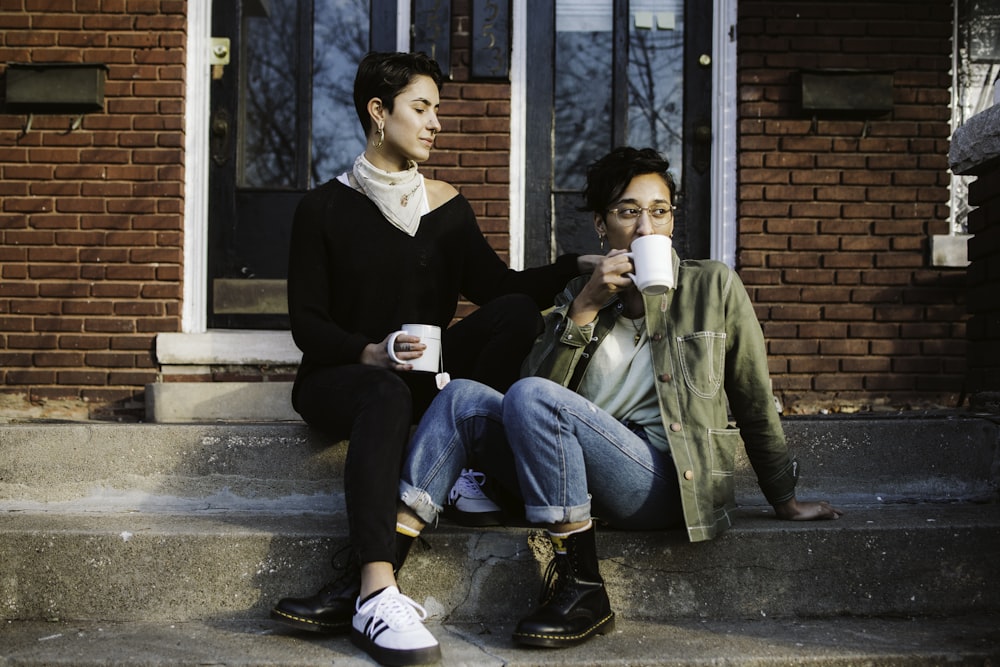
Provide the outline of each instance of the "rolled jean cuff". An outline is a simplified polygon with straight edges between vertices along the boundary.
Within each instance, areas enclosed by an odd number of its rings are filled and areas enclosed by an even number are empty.
[[[546,525],[584,522],[591,519],[591,504],[589,501],[580,505],[568,507],[532,506],[525,506],[525,518],[529,523]]]
[[[441,506],[435,504],[430,496],[427,492],[417,488],[402,480],[399,481],[399,493],[401,501],[408,507],[427,525],[436,525],[439,515],[443,509]]]

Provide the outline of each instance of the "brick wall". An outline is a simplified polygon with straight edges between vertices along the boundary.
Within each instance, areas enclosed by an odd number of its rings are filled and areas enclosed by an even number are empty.
[[[84,115],[79,128],[70,130],[74,115],[35,115],[28,132],[26,114],[0,114],[0,412],[58,417],[141,416],[141,386],[156,379],[152,350],[156,332],[179,330],[182,270],[182,217],[185,8],[184,0],[0,0],[0,72],[7,63],[105,63],[108,67],[104,111]]]
[[[955,405],[964,372],[965,338],[963,286],[965,272],[930,267],[928,247],[931,235],[948,233],[948,156],[952,6],[950,1],[861,0],[838,2],[787,0],[740,0],[738,29],[739,145],[738,265],[766,331],[775,390],[790,411]],[[800,111],[800,71],[831,68],[891,71],[893,109],[887,113],[809,115]]]
[[[487,82],[470,80],[471,24],[471,2],[467,0],[454,0],[452,4],[452,50],[450,80],[443,86],[441,110],[442,130],[435,142],[435,149],[422,171],[430,177],[446,181],[454,186],[470,201],[480,226],[492,246],[505,261],[509,261],[509,244],[510,84],[506,82]],[[459,308],[458,317],[467,314],[473,306],[464,301]]]

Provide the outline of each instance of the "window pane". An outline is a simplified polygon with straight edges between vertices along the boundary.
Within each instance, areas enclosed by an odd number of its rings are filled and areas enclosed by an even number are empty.
[[[353,104],[353,82],[358,64],[368,50],[370,13],[369,0],[315,0],[312,95],[312,154],[310,184],[316,185],[335,177],[350,167],[355,159],[364,149],[365,139]]]
[[[684,0],[634,0],[630,3],[629,54],[628,77],[629,82],[628,143],[636,147],[653,147],[669,158],[672,171],[680,184],[682,160],[683,100],[683,48]]]
[[[272,0],[267,4],[245,3],[259,7],[259,11],[245,15],[243,33],[245,72],[241,129],[241,184],[245,187],[293,187],[296,182],[296,135],[298,103],[295,83],[300,73],[297,33],[298,0]]]
[[[612,16],[612,0],[560,0],[556,5],[554,184],[556,190],[582,190],[586,166],[610,150],[611,130]]]

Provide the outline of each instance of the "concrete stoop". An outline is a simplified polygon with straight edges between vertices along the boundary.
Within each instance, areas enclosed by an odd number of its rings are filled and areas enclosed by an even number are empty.
[[[999,612],[1000,506],[928,505],[905,507],[849,507],[843,520],[821,524],[781,522],[762,509],[742,512],[733,529],[715,541],[689,545],[679,533],[598,531],[601,566],[615,610],[624,617],[647,620],[946,615]],[[340,516],[184,515],[143,514],[87,515],[18,513],[4,518],[0,546],[3,574],[0,580],[0,620],[186,621],[264,617],[278,597],[311,593],[331,576],[330,553],[346,541],[346,523]],[[416,545],[399,579],[403,588],[441,621],[496,623],[529,612],[537,600],[549,548],[542,532],[520,528],[470,529],[442,524]]]
[[[960,414],[872,418],[793,418],[784,422],[790,447],[801,463],[800,498],[827,498],[848,512],[839,522],[776,521],[760,496],[745,459],[736,478],[741,506],[733,530],[709,543],[689,544],[681,534],[598,530],[601,565],[619,621],[617,632],[572,650],[528,652],[510,647],[510,623],[535,604],[549,545],[539,531],[523,527],[468,529],[444,522],[417,544],[400,578],[404,591],[427,608],[449,664],[881,665],[1000,664],[1000,505],[997,501],[1000,429],[993,419]],[[0,426],[0,665],[263,665],[370,664],[342,638],[303,642],[274,628],[266,618],[270,605],[282,595],[310,593],[330,575],[329,555],[346,541],[342,469],[345,448],[300,424],[151,424],[44,423]]]

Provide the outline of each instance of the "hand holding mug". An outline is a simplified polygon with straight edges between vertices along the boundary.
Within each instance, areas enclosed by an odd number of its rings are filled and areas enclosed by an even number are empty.
[[[434,325],[414,324],[404,324],[401,329],[389,335],[386,342],[386,350],[389,357],[395,363],[406,366],[406,370],[429,372],[436,373],[441,370],[441,337],[440,328]]]
[[[387,359],[391,365],[403,366],[404,368],[396,370],[412,370],[412,363],[423,355],[426,345],[420,340],[419,336],[408,334],[403,331],[396,331],[389,334],[384,342],[383,347]]]

